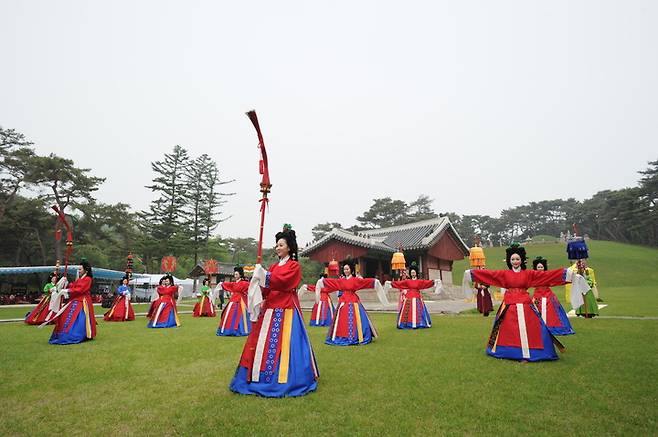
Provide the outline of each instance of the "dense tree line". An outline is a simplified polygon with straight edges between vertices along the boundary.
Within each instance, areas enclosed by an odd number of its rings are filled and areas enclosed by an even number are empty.
[[[460,215],[453,212],[444,212],[437,215],[448,216],[467,244],[471,244],[478,234],[486,244],[503,245],[513,241],[520,241],[539,235],[557,236],[572,230],[572,225],[576,224],[579,233],[598,239],[653,246],[658,246],[658,213],[656,206],[658,199],[658,160],[650,162],[648,169],[638,172],[642,176],[637,187],[602,191],[581,202],[571,198],[540,201],[502,210],[499,218],[486,215]],[[355,231],[403,224],[437,216],[432,208],[430,196],[422,195],[409,205],[403,201],[386,198],[374,199],[371,207],[356,219],[359,224],[345,229]],[[313,237],[318,240],[333,228],[343,228],[341,223],[327,222],[314,226]]]
[[[62,258],[63,240],[54,239],[59,226],[49,206],[57,205],[72,223],[75,231],[75,260],[85,257],[95,265],[122,270],[129,250],[137,256],[135,266],[138,271],[158,272],[161,258],[167,255],[177,256],[179,261],[178,275],[186,275],[199,260],[209,258],[241,264],[255,262],[256,242],[253,238],[223,239],[214,235],[220,223],[228,218],[222,215],[222,208],[229,194],[220,189],[231,181],[221,180],[218,164],[207,155],[191,158],[183,146],[176,146],[160,160],[151,164],[154,175],[150,188],[156,196],[147,210],[135,212],[126,203],[106,204],[97,201],[94,195],[105,179],[90,175],[90,169],[76,167],[73,160],[54,155],[38,156],[33,149],[33,144],[17,131],[0,127],[0,232],[3,238],[0,248],[0,265],[49,265]],[[477,234],[485,241],[497,245],[538,235],[556,236],[577,224],[580,232],[588,234],[593,238],[654,246],[658,246],[658,160],[649,163],[649,168],[639,172],[641,176],[637,187],[602,191],[581,202],[572,198],[540,201],[503,210],[498,218],[482,215],[460,215],[449,212],[437,214],[432,207],[432,198],[423,194],[410,203],[388,197],[375,199],[369,209],[355,220],[359,223],[346,229],[354,231],[403,224],[447,214],[468,245]],[[335,227],[342,227],[341,223],[327,222],[313,227],[313,236],[318,239]],[[304,264],[305,279],[311,280],[319,271],[316,266]],[[274,259],[273,250],[265,249],[264,264]]]
[[[78,168],[72,160],[55,155],[39,156],[34,153],[32,143],[15,130],[0,128],[0,230],[3,240],[0,250],[0,265],[49,265],[63,257],[64,238],[57,240],[55,236],[60,226],[49,206],[56,205],[73,225],[75,240],[75,260],[85,257],[94,265],[117,269],[124,269],[127,252],[131,251],[137,256],[135,268],[139,271],[158,272],[161,258],[167,254],[179,257],[177,273],[184,275],[203,257],[229,261],[231,242],[213,235],[220,223],[227,218],[222,215],[222,207],[230,193],[220,192],[220,187],[231,182],[220,179],[218,164],[206,154],[192,159],[183,147],[177,146],[161,160],[150,164],[155,175],[149,188],[155,193],[155,199],[146,211],[132,212],[128,204],[122,203],[111,205],[98,202],[93,196],[105,179],[92,176],[89,169]]]
[[[535,202],[503,210],[499,218],[493,218],[488,216],[448,214],[463,238],[468,242],[472,242],[475,235],[481,235],[484,241],[489,241],[495,245],[506,244],[513,240],[521,241],[527,238],[539,235],[559,236],[562,232],[572,231],[572,225],[576,224],[579,234],[586,234],[595,239],[606,240],[650,246],[658,246],[658,213],[656,206],[658,199],[658,161],[648,162],[649,168],[639,172],[642,176],[636,187],[601,191],[581,202],[571,198],[565,200],[559,199]]]
[[[358,224],[344,229],[349,231],[353,231],[357,232],[361,230],[406,224],[422,220],[439,217],[433,210],[431,204],[433,200],[429,196],[421,194],[417,199],[409,203],[401,200],[395,200],[390,197],[380,198],[373,199],[373,203],[370,208],[357,218]],[[311,231],[315,239],[319,239],[334,228],[343,228],[342,224],[335,222],[328,222],[315,225]]]

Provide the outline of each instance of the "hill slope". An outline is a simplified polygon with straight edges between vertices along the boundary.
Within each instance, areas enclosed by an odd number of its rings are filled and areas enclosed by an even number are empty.
[[[588,241],[590,257],[587,264],[595,270],[600,295],[609,306],[601,311],[601,315],[658,316],[658,249],[606,241]],[[566,245],[557,243],[525,245],[529,262],[537,256],[542,256],[548,259],[550,269],[569,266],[566,256]],[[489,269],[502,269],[507,268],[504,261],[506,249],[502,247],[484,248]],[[464,269],[468,268],[468,259],[454,263],[453,279],[456,284],[461,282]],[[564,287],[556,287],[552,289],[564,304]]]

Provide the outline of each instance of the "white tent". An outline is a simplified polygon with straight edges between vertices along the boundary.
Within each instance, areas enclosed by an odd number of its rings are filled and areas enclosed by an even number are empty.
[[[133,286],[133,292],[136,298],[149,298],[150,301],[157,299],[157,294],[156,289],[163,274],[140,274],[140,277],[134,278],[129,284]],[[193,290],[194,280],[192,279],[181,279],[174,277],[174,284],[184,287],[180,297],[190,297],[194,296]]]

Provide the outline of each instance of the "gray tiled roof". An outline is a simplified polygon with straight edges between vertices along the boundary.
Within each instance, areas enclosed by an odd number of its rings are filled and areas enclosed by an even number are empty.
[[[400,246],[405,250],[422,249],[430,247],[447,231],[452,233],[465,254],[469,254],[468,247],[459,236],[447,216],[403,225],[384,228],[361,231],[356,234],[342,229],[334,228],[322,238],[314,241],[300,251],[300,256],[305,256],[326,244],[333,239],[361,247],[392,253]]]

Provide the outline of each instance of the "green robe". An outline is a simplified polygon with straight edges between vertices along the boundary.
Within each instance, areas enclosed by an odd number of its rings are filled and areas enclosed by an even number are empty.
[[[201,303],[203,298],[209,298],[211,288],[208,286],[202,286],[200,289],[200,291],[202,295],[198,298],[198,302]]]
[[[56,285],[51,282],[49,282],[44,286],[42,294],[49,294],[52,288]]]
[[[592,276],[588,275],[587,268],[584,276],[587,281],[589,286],[592,287],[583,297],[585,303],[579,307],[576,312],[577,315],[598,315],[598,305],[593,290],[596,284]]]

